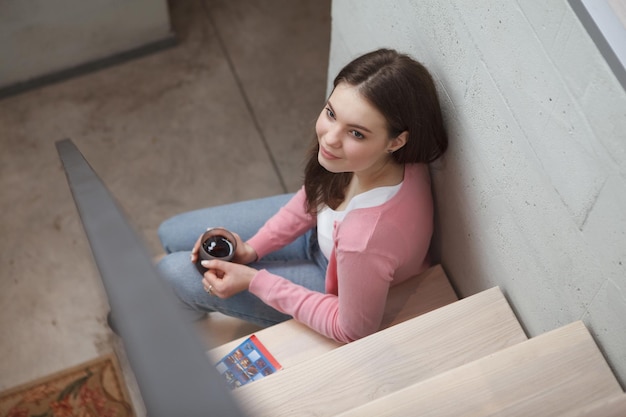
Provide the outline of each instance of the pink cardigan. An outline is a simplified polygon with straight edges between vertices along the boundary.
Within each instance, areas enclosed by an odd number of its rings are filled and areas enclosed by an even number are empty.
[[[341,342],[349,342],[376,332],[381,325],[389,288],[423,271],[429,266],[428,251],[433,229],[433,207],[428,168],[425,164],[406,164],[403,184],[394,197],[380,206],[354,210],[348,213],[343,221],[335,224],[333,234],[334,250],[330,258],[325,280],[326,292],[322,293],[310,290],[265,270],[259,271],[252,280],[249,290],[267,304],[305,324],[319,333]],[[259,258],[286,245],[308,230],[316,226],[316,218],[307,214],[305,210],[305,193],[302,189],[247,242],[256,250]]]

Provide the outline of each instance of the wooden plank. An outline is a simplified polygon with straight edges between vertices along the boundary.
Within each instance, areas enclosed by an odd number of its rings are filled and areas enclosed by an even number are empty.
[[[419,275],[391,288],[381,329],[386,328],[459,300],[458,299],[441,265],[436,265]],[[321,335],[295,320],[290,320],[254,333],[275,357],[284,368],[288,368],[303,361],[313,358],[343,345]],[[217,362],[249,336],[246,336],[215,348],[208,352],[211,359]]]
[[[526,337],[510,307],[498,288],[493,288],[391,327],[367,337],[335,349],[318,357],[314,360],[306,361],[233,391],[236,399],[246,412],[257,417],[266,416],[330,416],[391,393],[417,382],[517,343],[524,341]]]
[[[622,417],[626,416],[626,394],[622,393],[619,395],[610,397],[579,408],[579,409],[571,411],[559,416],[560,417]]]
[[[324,354],[344,344],[325,337],[293,319],[288,321],[263,329],[254,333],[265,347],[269,350],[276,359],[285,369],[307,360]],[[249,335],[207,351],[211,360],[216,363],[222,358],[229,353],[249,336]]]
[[[405,321],[449,304],[459,300],[448,279],[442,266],[436,265],[419,275],[391,288],[389,294],[381,327],[383,329]]]
[[[396,392],[386,397],[343,413],[340,417],[363,416],[411,416],[418,409],[420,417],[435,416],[481,416],[518,416],[523,417],[537,415],[544,417],[556,416],[621,392],[620,387],[582,321],[571,324],[472,362]]]

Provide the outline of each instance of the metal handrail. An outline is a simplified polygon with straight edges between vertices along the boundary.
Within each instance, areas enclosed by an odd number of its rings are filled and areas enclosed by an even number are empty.
[[[121,337],[128,360],[138,383],[142,398],[149,416],[244,416],[206,354],[203,345],[191,324],[185,321],[173,295],[154,267],[144,244],[129,224],[116,202],[103,183],[71,140],[66,139],[56,142],[56,147],[65,170],[66,176],[109,301],[117,333]]]

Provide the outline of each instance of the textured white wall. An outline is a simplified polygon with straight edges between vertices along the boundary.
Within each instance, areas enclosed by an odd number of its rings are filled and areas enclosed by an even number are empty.
[[[438,1],[380,0],[333,0],[329,82],[351,58],[379,47],[391,47],[408,53],[424,63],[438,81],[451,142],[447,157],[433,168],[439,219],[435,250],[461,296],[467,296],[497,284],[503,289],[530,337],[582,318],[591,330],[622,383],[626,386],[626,94],[565,0],[442,0]]]
[[[54,0],[0,0],[0,88],[70,68],[164,39],[170,34],[169,18],[166,0]]]

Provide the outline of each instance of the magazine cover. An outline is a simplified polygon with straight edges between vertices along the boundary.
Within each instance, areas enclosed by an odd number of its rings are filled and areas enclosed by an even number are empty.
[[[235,389],[252,381],[260,379],[283,368],[262,344],[255,335],[252,335],[217,363],[216,367],[218,371],[225,379],[228,385],[231,389]]]

